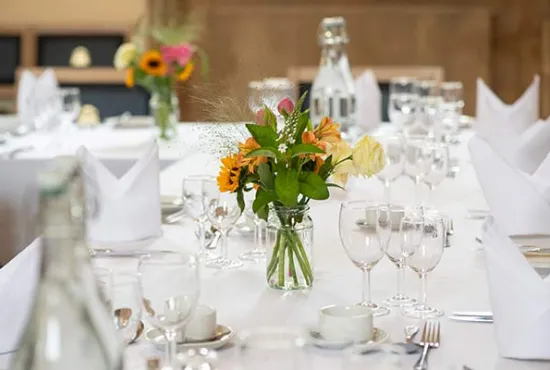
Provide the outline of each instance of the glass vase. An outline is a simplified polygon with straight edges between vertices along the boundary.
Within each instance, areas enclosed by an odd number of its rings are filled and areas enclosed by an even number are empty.
[[[159,131],[159,137],[163,140],[171,140],[177,133],[177,125],[179,121],[180,112],[179,111],[179,100],[176,94],[171,92],[167,93],[153,92],[149,101],[150,111],[154,119],[155,124]]]
[[[313,257],[312,253],[313,243],[313,222],[309,215],[309,206],[284,207],[271,206],[267,224],[267,266],[266,277],[269,286],[276,289],[287,290],[294,290],[307,289],[313,285]]]

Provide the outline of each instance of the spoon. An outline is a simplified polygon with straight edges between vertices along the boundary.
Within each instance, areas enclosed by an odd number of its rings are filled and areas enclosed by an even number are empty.
[[[419,327],[414,325],[409,325],[404,328],[405,336],[405,342],[408,343],[412,343],[412,340],[419,330]]]

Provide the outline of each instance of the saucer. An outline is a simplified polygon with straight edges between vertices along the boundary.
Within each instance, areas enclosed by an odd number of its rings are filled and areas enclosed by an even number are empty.
[[[353,341],[333,341],[324,339],[319,332],[315,329],[309,329],[308,332],[309,338],[309,342],[315,346],[320,348],[334,350],[339,350],[344,349],[354,344],[380,344],[386,342],[389,338],[389,334],[381,329],[375,327],[373,330],[373,338],[367,341],[358,343],[354,343]]]
[[[212,340],[194,341],[181,343],[177,343],[178,350],[185,350],[201,348],[218,349],[229,343],[235,334],[234,330],[227,326],[218,324],[216,328],[216,339]],[[160,329],[150,329],[145,333],[144,338],[154,344],[157,349],[161,350],[165,350],[166,342],[165,338]]]

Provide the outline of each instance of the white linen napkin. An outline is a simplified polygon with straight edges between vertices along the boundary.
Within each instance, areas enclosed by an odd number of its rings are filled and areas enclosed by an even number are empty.
[[[20,122],[25,125],[29,125],[32,123],[33,115],[33,111],[32,102],[35,88],[37,80],[36,76],[28,70],[24,70],[22,74],[18,84],[17,97],[17,105],[18,117]]]
[[[120,178],[115,177],[107,168],[84,147],[79,149],[79,155],[83,160],[83,166],[87,192],[97,206],[97,210],[88,221],[88,237],[92,244],[97,243],[114,244],[143,240],[160,236],[162,232],[161,223],[158,146],[156,142],[152,141],[143,154],[125,174]]]
[[[363,129],[369,129],[376,128],[381,123],[382,117],[381,111],[382,95],[376,78],[372,70],[365,70],[356,80],[356,90],[357,124]]]
[[[485,251],[490,300],[493,313],[494,325],[497,344],[500,355],[508,358],[538,360],[550,360],[550,285],[550,276],[542,279],[525,258],[515,243],[500,230],[500,223],[489,217],[484,226],[485,230],[483,240]]]
[[[2,329],[2,335],[0,335],[0,354],[16,350],[21,335],[26,325],[34,300],[34,296],[39,276],[40,262],[40,239],[36,240],[10,261],[10,262],[0,269],[0,294],[3,303],[0,307],[0,326]]]
[[[484,138],[500,153],[505,153],[510,144],[521,134],[539,119],[539,91],[540,79],[538,75],[534,77],[533,83],[526,90],[522,96],[511,105],[505,104],[479,77],[477,81],[477,92],[476,123],[475,128],[477,133]]]
[[[550,177],[539,185],[535,179],[535,175],[531,176],[521,172],[500,157],[487,141],[476,135],[469,141],[469,148],[474,168],[483,193],[491,211],[491,215],[496,219],[502,231],[509,235],[550,235],[550,201],[544,195],[541,188],[550,188]]]
[[[513,147],[509,147],[510,164],[516,167],[527,174],[533,174],[545,159],[550,152],[550,117],[547,121],[541,120],[536,122],[524,131],[518,139],[514,143],[515,148]]]

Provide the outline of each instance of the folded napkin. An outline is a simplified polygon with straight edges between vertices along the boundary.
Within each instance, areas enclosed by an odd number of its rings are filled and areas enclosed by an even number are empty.
[[[508,150],[504,158],[509,157],[510,164],[522,171],[528,174],[533,174],[543,162],[550,152],[550,117],[547,121],[541,120],[536,122],[524,131]]]
[[[10,261],[10,262],[0,269],[0,294],[3,303],[0,310],[0,326],[2,329],[2,335],[0,335],[0,354],[7,352],[14,351],[25,327],[31,310],[34,299],[35,290],[39,275],[40,261],[40,243],[38,238],[36,240]]]
[[[550,277],[542,279],[528,262],[514,242],[501,231],[500,224],[490,217],[484,225],[485,230],[483,240],[485,250],[490,300],[493,313],[495,333],[498,349],[501,356],[509,358],[539,360],[550,360]]]
[[[382,95],[376,78],[372,70],[367,70],[356,79],[356,94],[357,116],[357,124],[363,129],[369,129],[376,128],[381,123],[382,119],[381,108],[382,110]]]
[[[537,181],[535,175],[531,176],[522,172],[515,168],[497,154],[487,141],[476,135],[469,141],[469,148],[474,168],[479,182],[492,216],[496,219],[502,231],[509,235],[550,235],[550,202],[541,189],[550,187],[550,177]],[[550,164],[548,168],[550,175]]]
[[[500,153],[505,153],[508,147],[517,139],[517,135],[520,135],[539,119],[539,90],[540,80],[539,76],[535,76],[533,82],[519,99],[511,105],[506,104],[496,95],[491,90],[479,77],[477,82],[476,130],[479,135],[487,140],[491,146],[495,148]]]
[[[31,125],[34,113],[32,103],[32,99],[34,92],[34,90],[37,80],[36,76],[28,70],[24,70],[21,75],[18,85],[17,96],[17,105],[18,117],[21,123],[25,125]]]
[[[85,147],[79,148],[79,155],[82,159],[87,193],[89,197],[93,199],[92,208],[97,208],[88,221],[88,238],[93,243],[116,244],[142,240],[160,236],[161,232],[161,217],[160,202],[158,146],[153,140],[132,167],[120,178],[116,177],[96,158]]]

